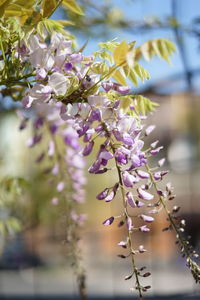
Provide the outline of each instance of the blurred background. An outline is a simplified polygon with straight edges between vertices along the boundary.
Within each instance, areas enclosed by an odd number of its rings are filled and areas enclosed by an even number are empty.
[[[170,170],[165,182],[172,182],[177,195],[174,204],[181,206],[180,215],[187,221],[186,234],[190,235],[192,244],[198,252],[200,248],[200,98],[200,2],[196,0],[115,0],[111,1],[79,0],[80,5],[85,9],[86,16],[79,17],[60,9],[52,16],[56,19],[67,17],[72,21],[76,19],[76,25],[69,28],[78,38],[79,47],[88,41],[85,53],[89,55],[98,48],[97,43],[118,37],[119,40],[136,41],[138,45],[153,38],[168,38],[176,44],[177,52],[173,57],[171,66],[157,58],[148,63],[143,60],[142,65],[151,73],[151,79],[133,90],[160,104],[156,112],[148,118],[149,124],[156,124],[157,128],[151,137],[152,141],[158,139],[165,149],[161,156],[167,156],[166,168]],[[65,251],[63,227],[60,220],[60,214],[56,207],[51,205],[51,189],[34,163],[37,156],[36,149],[27,149],[26,144],[31,128],[19,133],[19,120],[14,111],[14,107],[10,99],[1,99],[0,138],[0,176],[3,177],[0,190],[0,226],[5,232],[0,241],[0,292],[1,298],[11,295],[71,295],[75,298],[77,294],[75,278],[70,267],[71,262]],[[103,203],[96,200],[96,194],[115,181],[109,173],[98,180],[88,175],[88,182],[86,203],[81,206],[80,211],[88,214],[86,225],[81,231],[81,243],[84,264],[87,270],[88,289],[90,295],[116,297],[121,295],[130,296],[134,293],[130,291],[131,283],[122,279],[130,272],[129,262],[116,257],[121,252],[117,244],[123,237],[123,232],[114,225],[108,228],[101,225],[102,220],[120,210],[117,201],[110,203]],[[165,216],[161,214],[152,225],[151,234],[135,236],[136,244],[141,243],[150,251],[137,257],[138,265],[146,265],[153,275],[145,280],[152,285],[149,295],[196,295],[200,300],[200,289],[193,281],[191,274],[185,266],[185,261],[179,255],[175,244],[174,233],[170,231],[161,232],[166,225]],[[26,178],[32,183],[29,187]]]

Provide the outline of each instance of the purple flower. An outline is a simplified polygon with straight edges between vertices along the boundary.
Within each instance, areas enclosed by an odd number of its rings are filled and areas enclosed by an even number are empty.
[[[128,146],[132,146],[134,143],[134,141],[131,135],[130,134],[125,132],[125,133],[122,134],[122,138],[121,139],[124,143],[124,144]]]
[[[136,203],[131,192],[127,192],[126,194],[126,198],[130,206],[133,208],[137,207]]]
[[[141,188],[138,188],[138,193],[140,198],[144,200],[147,200],[148,201],[153,199],[155,197],[153,195],[145,191]]]
[[[69,63],[65,63],[64,66],[65,71],[71,71],[73,68],[73,64],[68,62]]]
[[[113,83],[113,87],[115,91],[116,91],[122,95],[126,95],[130,90],[130,87],[128,86],[124,86],[117,83]]]
[[[161,175],[162,177],[168,174],[170,172],[167,170],[163,170],[165,171],[161,171]]]
[[[111,91],[109,90],[113,89],[113,82],[109,81],[105,82],[104,83],[103,81],[102,86],[106,92]]]
[[[115,192],[114,191],[110,191],[112,192],[106,196],[104,200],[107,202],[108,202],[112,201],[115,196]]]
[[[101,161],[99,160],[98,160],[94,162],[92,166],[88,169],[89,173],[93,173],[91,174],[95,173],[94,174],[98,171],[99,171],[101,165]]]
[[[62,181],[58,183],[57,187],[57,191],[60,192],[64,189],[65,185],[65,182]]]
[[[146,226],[148,225],[144,225],[140,227],[139,226],[139,230],[142,232],[148,232],[151,230]]]
[[[105,220],[102,224],[106,226],[111,225],[113,223],[114,219],[113,215],[112,217],[109,218]]]
[[[69,146],[75,150],[79,150],[80,149],[80,145],[78,140],[78,136],[76,132],[72,127],[68,127],[68,128],[64,130],[63,135],[65,144]]]
[[[155,128],[157,126],[153,125],[151,125],[147,127],[145,131],[145,135],[148,136],[150,133],[151,135],[151,133]]]
[[[129,216],[126,223],[127,227],[127,229],[130,231],[133,229],[132,220]]]
[[[139,208],[144,206],[144,203],[140,201],[136,200],[135,202],[137,207]]]
[[[136,171],[138,176],[143,179],[145,179],[149,178],[149,173],[146,172],[141,170],[138,170]]]
[[[78,63],[82,61],[83,60],[83,56],[80,52],[78,53],[74,53],[69,56],[70,62],[73,63]]]
[[[27,142],[27,146],[31,148],[32,147],[33,147],[41,141],[42,137],[42,135],[37,135],[37,134],[32,138],[30,138]]]
[[[59,171],[59,166],[60,165],[56,164],[55,165],[52,169],[51,173],[54,175],[57,175]]]
[[[149,145],[153,148],[156,148],[157,144],[158,146],[159,140],[154,141],[156,142],[151,143],[151,145]]]
[[[163,166],[165,162],[165,158],[163,158],[158,161],[158,166],[161,167]]]
[[[124,164],[124,165],[128,163],[128,157],[130,153],[130,150],[129,150],[122,146],[123,147],[120,147],[116,150],[115,155],[116,159],[119,164]]]
[[[122,241],[120,241],[117,245],[119,246],[126,247],[127,243],[128,242]]]
[[[108,188],[105,188],[102,192],[97,195],[96,197],[98,200],[102,200],[106,198],[108,194],[109,190]]]
[[[94,145],[94,141],[92,141],[88,143],[85,147],[82,152],[83,156],[85,156],[89,155],[92,151]]]
[[[132,154],[131,157],[131,161],[133,166],[136,167],[140,167],[141,165],[141,161],[138,155],[134,154]]]
[[[43,68],[39,68],[38,70],[37,68],[36,74],[36,78],[37,80],[41,80],[45,79],[45,78],[47,75],[47,73],[45,69]]]
[[[151,154],[153,155],[157,155],[163,148],[163,146],[161,146],[157,148],[150,151]]]
[[[160,170],[159,172],[155,172],[153,175],[155,180],[160,180],[162,178]]]
[[[139,249],[139,253],[143,253],[147,251],[144,247],[145,246],[141,245],[137,248]]]
[[[150,223],[154,221],[154,218],[153,217],[142,214],[141,216],[140,214],[140,218],[144,221]]]
[[[50,124],[49,128],[52,134],[55,134],[57,132],[58,126],[55,124]]]
[[[80,125],[82,125],[80,129],[77,130],[78,136],[80,137],[86,134],[89,129],[90,129],[90,125],[87,123],[83,123]]]
[[[104,150],[101,151],[98,158],[102,160],[106,160],[107,161],[113,158],[113,154],[110,152],[104,149]]]
[[[131,175],[128,171],[124,171],[122,174],[123,182],[126,187],[133,187],[133,184],[138,183],[139,179],[139,178],[134,175]]]

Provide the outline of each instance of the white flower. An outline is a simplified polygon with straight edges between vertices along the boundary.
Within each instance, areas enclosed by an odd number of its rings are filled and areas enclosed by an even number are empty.
[[[69,80],[67,77],[62,74],[58,72],[56,72],[49,76],[49,78],[48,83],[55,93],[57,95],[65,95],[69,86],[70,81]]]
[[[54,58],[50,51],[49,51],[45,49],[39,48],[36,50],[31,54],[30,55],[30,61],[33,67],[38,68],[44,68],[46,70],[51,70],[54,64]]]
[[[91,95],[89,96],[88,97],[88,102],[91,106],[98,107],[106,107],[109,103],[110,102],[105,95]]]

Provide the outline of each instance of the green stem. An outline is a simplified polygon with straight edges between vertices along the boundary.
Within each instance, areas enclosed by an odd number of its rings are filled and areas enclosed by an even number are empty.
[[[31,77],[35,75],[35,73],[29,73],[25,75],[14,79],[10,78],[7,80],[2,80],[0,83],[0,87],[1,85],[10,86],[11,84],[16,85],[27,85],[27,83],[29,83],[30,82],[22,82],[21,80],[26,79],[29,77]],[[31,84],[31,82],[32,82],[34,81],[30,81]]]
[[[135,256],[132,239],[131,232],[132,231],[128,230],[128,244],[130,251],[131,260],[132,264],[133,274],[135,275],[136,283],[136,287],[139,293],[140,300],[142,300],[144,299],[142,295],[142,287],[139,280],[138,271],[135,262],[134,254]],[[116,157],[115,159],[115,163],[118,175],[120,187],[121,192],[122,196],[123,203],[124,213],[126,221],[130,218],[127,207],[127,202],[126,200],[124,186],[122,178],[121,170],[117,162]],[[111,139],[110,138],[111,148],[114,155],[115,157],[115,149],[114,144],[113,144]],[[105,123],[102,124],[108,136],[109,138],[110,136],[110,135],[109,131],[108,131]]]
[[[87,90],[86,90],[84,94],[86,95],[98,85],[103,80],[108,77],[118,68],[122,66],[127,62],[125,61],[122,62],[122,63],[118,65],[113,65],[115,66],[111,67],[110,71],[99,79],[96,83]]]
[[[6,58],[3,46],[2,40],[0,37],[0,45],[2,53],[3,58],[6,65]]]
[[[138,290],[139,294],[140,300],[143,300],[144,299],[142,295],[142,288],[140,284],[139,279],[138,273],[135,262],[133,244],[131,235],[131,231],[129,229],[128,232],[128,242],[129,248],[131,252],[131,256],[132,266],[136,281],[136,286]],[[118,174],[120,185],[121,192],[123,201],[124,212],[126,220],[130,217],[127,208],[127,202],[125,197],[125,193],[124,191],[122,178],[121,171],[117,163],[116,159],[115,158],[115,162]],[[114,154],[114,147],[111,146]]]

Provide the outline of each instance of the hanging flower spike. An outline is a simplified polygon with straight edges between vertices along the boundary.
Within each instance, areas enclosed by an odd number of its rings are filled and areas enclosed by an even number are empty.
[[[155,129],[155,125],[151,125],[145,128],[144,121],[146,117],[143,112],[137,110],[137,95],[128,95],[130,88],[124,83],[123,85],[110,79],[114,73],[103,74],[95,69],[102,64],[98,61],[94,63],[94,57],[85,57],[81,52],[75,52],[72,48],[72,43],[63,34],[53,34],[48,44],[43,41],[36,34],[31,35],[27,40],[24,47],[19,48],[18,55],[23,62],[27,62],[34,73],[34,84],[29,87],[23,99],[25,109],[32,107],[49,125],[52,142],[49,143],[48,154],[52,158],[56,158],[50,169],[50,173],[56,182],[56,197],[66,197],[66,190],[69,182],[64,180],[64,176],[68,178],[71,185],[69,212],[67,220],[69,227],[81,223],[82,217],[73,209],[76,202],[82,203],[85,196],[83,187],[86,182],[83,172],[84,165],[83,156],[88,156],[93,152],[95,138],[101,138],[101,142],[96,159],[89,168],[89,174],[103,174],[111,170],[107,165],[112,165],[112,170],[115,170],[118,177],[116,184],[112,188],[107,187],[96,196],[98,200],[113,201],[119,188],[121,193],[122,207],[121,219],[117,227],[125,225],[124,230],[126,236],[123,241],[119,242],[119,246],[127,249],[129,255],[119,254],[123,258],[130,257],[132,268],[131,275],[125,276],[126,280],[133,278],[135,282],[135,288],[138,292],[141,300],[143,292],[148,290],[151,286],[141,286],[140,277],[149,277],[149,272],[142,274],[143,268],[136,267],[136,254],[146,252],[143,244],[134,249],[134,231],[140,231],[146,233],[150,231],[147,225],[135,226],[135,218],[140,218],[143,222],[150,223],[155,219],[151,216],[142,214],[139,208],[146,205],[146,208],[153,207],[158,212],[163,206],[167,214],[171,227],[176,231],[181,248],[186,256],[188,265],[192,271],[194,278],[198,279],[198,266],[191,260],[191,252],[187,248],[185,240],[180,238],[185,222],[176,225],[174,217],[168,210],[165,204],[167,200],[173,200],[175,196],[171,187],[167,185],[166,190],[157,188],[157,182],[161,181],[168,171],[160,171],[152,172],[148,165],[149,157],[157,155],[164,147],[158,147],[158,141],[151,143],[150,149],[145,147],[144,140]],[[120,72],[120,68],[126,61],[129,56],[130,45],[124,42],[114,46],[113,56],[115,61],[116,71]],[[43,137],[39,130],[44,126],[39,118],[35,124],[34,136],[29,143],[31,147],[39,143]],[[65,150],[63,161],[63,153],[59,153],[56,144],[56,135],[64,142]],[[111,225],[117,217],[111,216],[102,223],[106,226]],[[154,189],[159,199],[156,203],[151,203],[155,196],[148,191]],[[135,71],[140,67],[136,61],[131,62]],[[163,167],[164,159],[158,161],[158,167]],[[68,166],[67,171],[63,172],[62,162]],[[79,141],[80,137],[85,144],[82,150]],[[119,53],[126,51],[122,62]],[[67,240],[74,244],[72,235]],[[135,216],[131,215],[134,208]],[[154,214],[150,210],[148,214]]]

